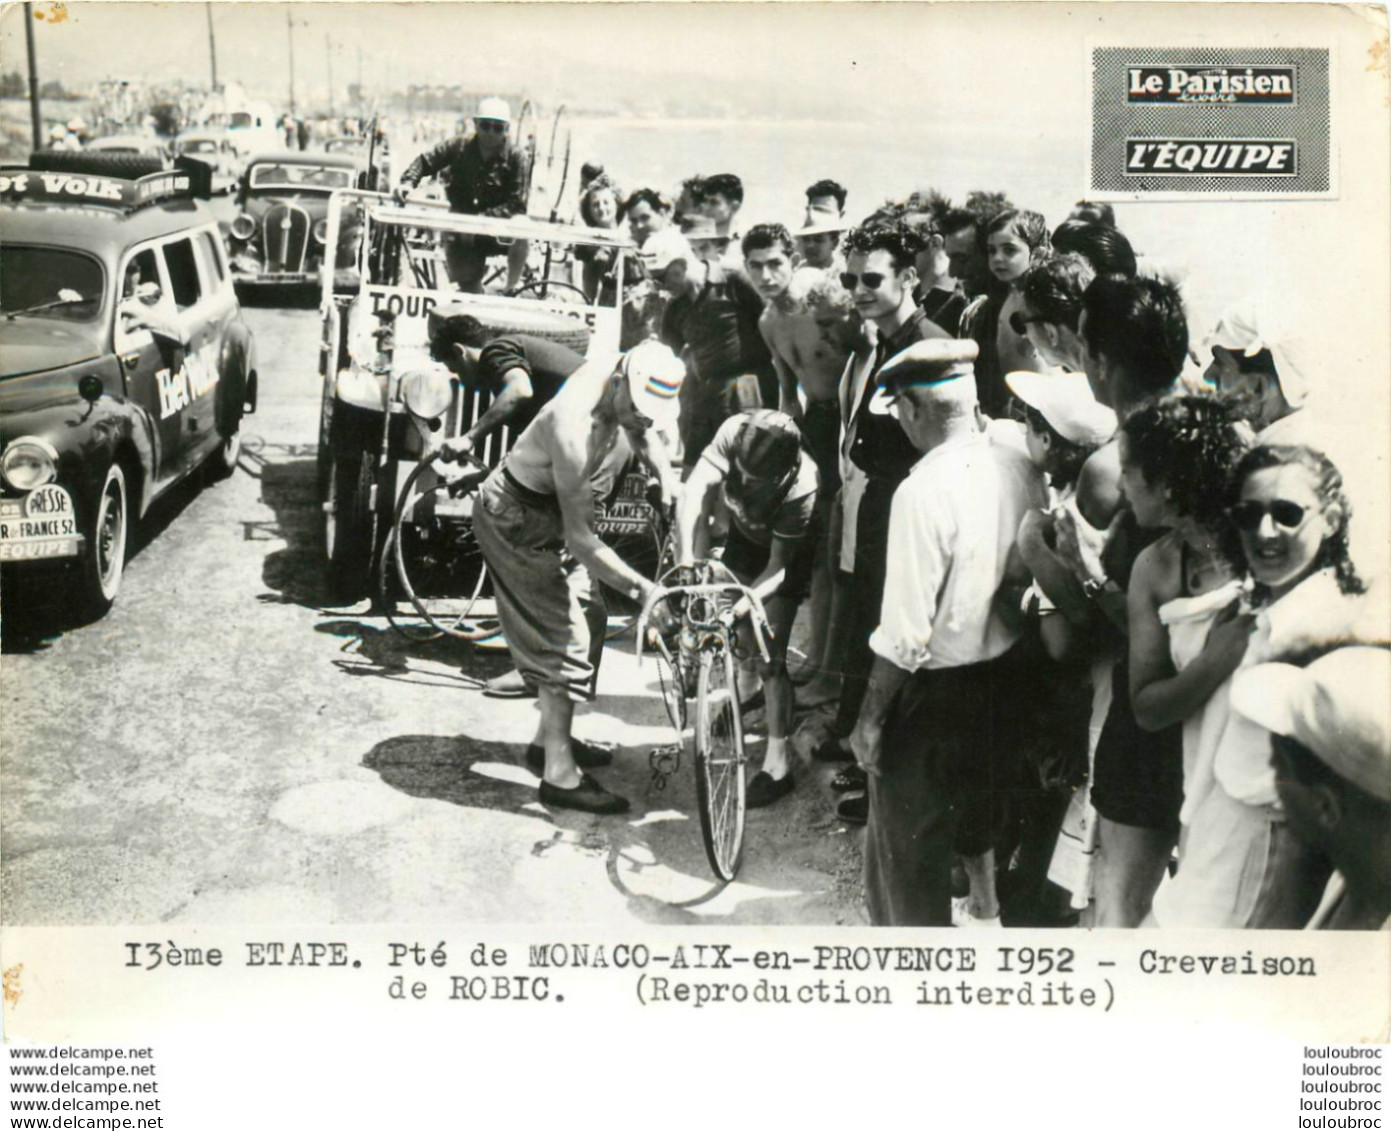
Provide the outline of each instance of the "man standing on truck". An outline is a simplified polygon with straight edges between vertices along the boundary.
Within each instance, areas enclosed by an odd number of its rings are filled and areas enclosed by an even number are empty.
[[[611,492],[630,455],[636,453],[662,479],[664,494],[671,489],[671,462],[666,446],[676,427],[678,395],[685,373],[683,363],[659,342],[644,342],[627,354],[594,358],[575,372],[529,426],[503,462],[480,487],[474,511],[474,528],[491,576],[504,637],[523,679],[537,688],[541,719],[525,759],[541,776],[540,799],[543,804],[601,814],[617,814],[628,810],[628,800],[607,790],[583,770],[608,764],[612,753],[571,738],[574,702],[591,698],[594,676],[603,646],[606,615],[591,575],[644,605],[655,587],[600,540],[596,530],[596,504]],[[671,629],[671,615],[664,606],[655,610],[656,628]]]
[[[426,176],[446,174],[446,193],[452,212],[501,218],[526,215],[526,169],[522,154],[510,141],[510,109],[505,99],[489,97],[481,99],[474,117],[474,134],[460,133],[418,156],[403,173],[396,193],[400,200]],[[505,247],[496,237],[458,232],[446,238],[445,249],[449,279],[465,292],[482,293],[487,257],[506,253],[508,261],[507,291],[517,289],[528,257],[529,241],[514,238]]]

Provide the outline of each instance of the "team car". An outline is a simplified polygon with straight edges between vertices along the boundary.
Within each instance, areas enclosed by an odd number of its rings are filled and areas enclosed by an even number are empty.
[[[619,351],[623,313],[616,293],[590,300],[564,277],[577,249],[598,248],[612,253],[620,281],[636,249],[622,232],[518,217],[504,218],[453,213],[443,203],[415,200],[402,204],[385,195],[361,191],[335,193],[328,217],[326,241],[333,245],[342,231],[351,231],[356,250],[347,267],[324,272],[321,282],[322,334],[320,372],[323,380],[318,453],[318,482],[325,518],[325,543],[331,587],[340,598],[356,599],[381,581],[384,545],[400,510],[402,553],[439,560],[469,543],[472,499],[443,492],[431,467],[410,478],[445,440],[466,432],[490,405],[488,390],[469,387],[428,357],[430,321],[456,312],[474,315],[494,337],[519,333],[559,342],[591,357]],[[445,242],[461,236],[490,238],[498,255],[496,272],[504,272],[506,244],[521,239],[529,242],[529,280],[514,292],[461,293],[450,288]],[[634,468],[599,518],[601,536],[656,542],[657,513],[646,500],[647,476]],[[507,427],[491,434],[475,454],[488,466],[497,466],[516,438]],[[415,492],[402,504],[402,489],[409,479]]]
[[[256,407],[257,377],[253,336],[242,319],[216,220],[197,198],[208,189],[208,167],[183,159],[174,170],[158,171],[158,161],[134,156],[44,152],[32,156],[28,167],[0,167],[0,523],[0,561],[9,581],[29,578],[66,587],[92,616],[106,612],[120,588],[131,531],[157,498],[207,464],[219,475],[231,474],[238,459],[242,416]]]
[[[193,157],[212,166],[212,182],[211,189],[214,195],[231,193],[238,184],[243,161],[236,147],[228,136],[225,130],[210,129],[184,131],[177,136],[171,147],[173,154]]]
[[[327,212],[330,198],[335,191],[360,187],[369,175],[365,155],[280,153],[254,157],[247,165],[234,199],[239,210],[226,233],[235,278],[239,284],[311,285],[318,282],[318,271],[326,256],[327,242]],[[351,255],[352,232],[343,231],[344,246],[337,258]]]

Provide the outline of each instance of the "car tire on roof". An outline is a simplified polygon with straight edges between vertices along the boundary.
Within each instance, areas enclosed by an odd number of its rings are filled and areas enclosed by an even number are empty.
[[[582,354],[586,353],[590,339],[590,332],[583,322],[539,309],[534,312],[515,309],[495,310],[484,308],[469,308],[468,313],[478,319],[493,337],[501,337],[511,333],[521,333],[555,342],[569,347]]]
[[[82,561],[82,597],[84,612],[95,617],[104,615],[114,602],[121,585],[129,540],[130,526],[129,495],[124,472],[119,463],[113,463],[108,470],[100,491],[94,498],[92,506],[92,524],[88,534],[87,552]]]
[[[41,151],[31,154],[30,167],[38,171],[101,174],[117,178],[134,179],[165,171],[167,164],[157,156],[114,152],[107,153],[98,151]]]

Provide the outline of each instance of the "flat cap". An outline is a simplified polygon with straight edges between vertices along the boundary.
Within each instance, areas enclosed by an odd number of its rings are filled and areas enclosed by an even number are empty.
[[[880,371],[879,380],[881,386],[888,390],[897,391],[911,386],[935,384],[974,374],[974,361],[980,352],[977,343],[970,339],[934,338],[915,342],[886,361]]]

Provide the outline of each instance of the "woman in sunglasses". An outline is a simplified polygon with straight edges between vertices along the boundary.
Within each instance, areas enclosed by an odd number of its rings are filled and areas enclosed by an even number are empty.
[[[1329,865],[1290,834],[1280,809],[1269,759],[1269,734],[1229,709],[1229,678],[1222,679],[1199,715],[1185,722],[1185,774],[1178,872],[1155,896],[1154,921],[1163,926],[1299,928],[1309,918],[1328,877]],[[1223,555],[1247,581],[1241,611],[1220,616],[1194,664],[1213,649],[1224,653],[1224,665],[1245,633],[1233,671],[1263,662],[1301,640],[1342,635],[1355,621],[1357,606],[1347,598],[1364,590],[1348,554],[1349,508],[1338,471],[1325,456],[1305,447],[1260,446],[1242,455],[1230,477],[1221,536]]]
[[[768,662],[758,662],[766,700],[768,739],[762,769],[749,781],[745,803],[750,809],[768,806],[792,791],[794,784],[786,745],[793,709],[792,689],[786,666],[788,639],[799,605],[809,590],[814,557],[813,516],[818,484],[817,466],[803,445],[800,431],[789,416],[769,408],[738,414],[723,423],[683,486],[677,510],[678,560],[684,564],[709,557],[712,544],[723,530],[723,564],[763,600],[771,631]],[[746,618],[739,627],[746,655],[757,655]],[[739,692],[748,709],[757,697],[744,684],[742,671]]]

